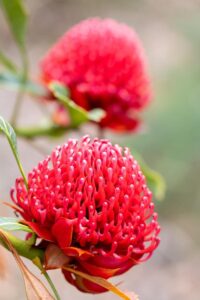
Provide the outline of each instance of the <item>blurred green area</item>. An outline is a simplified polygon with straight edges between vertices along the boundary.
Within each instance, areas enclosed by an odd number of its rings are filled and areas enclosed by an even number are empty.
[[[199,238],[198,230],[200,206],[200,60],[199,56],[200,50],[200,14],[195,14],[181,19],[173,20],[173,31],[185,41],[186,46],[189,45],[189,52],[181,62],[166,69],[160,73],[154,74],[154,78],[155,100],[148,111],[144,114],[143,118],[148,127],[145,133],[136,136],[123,138],[123,143],[132,148],[136,148],[143,156],[150,166],[159,171],[165,177],[167,184],[167,193],[165,201],[157,204],[161,216],[168,219],[172,219],[183,226],[195,239]],[[178,58],[181,53],[175,51],[174,56]]]

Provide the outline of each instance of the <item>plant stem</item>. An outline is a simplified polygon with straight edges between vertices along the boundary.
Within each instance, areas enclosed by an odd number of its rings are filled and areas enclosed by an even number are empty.
[[[39,258],[42,262],[44,258],[44,251],[40,249],[33,246],[30,246],[27,242],[22,240],[18,238],[6,231],[4,231],[5,236],[6,236],[19,255],[31,260],[32,262],[35,258]],[[6,244],[0,238],[0,244],[6,248],[6,249],[10,250]]]
[[[11,148],[16,161],[19,169],[24,180],[24,184],[25,183],[27,190],[28,188],[28,182],[22,166],[18,156],[18,154],[17,154],[12,142],[11,142],[9,138],[8,137],[8,141]]]
[[[28,77],[28,59],[26,50],[23,46],[20,50],[22,59],[22,73],[21,84],[20,86],[17,94],[15,103],[11,119],[11,123],[14,127],[16,123],[17,122],[17,118],[19,114],[23,98],[24,92],[24,87],[26,84]]]
[[[105,130],[99,126],[98,125],[98,130],[97,134],[99,139],[104,139],[105,137]]]
[[[61,300],[61,299],[56,288],[47,272],[45,271],[43,271],[43,274],[50,286],[56,298],[56,300]]]
[[[11,123],[14,127],[17,121],[17,118],[19,114],[22,100],[23,98],[23,93],[21,89],[20,89],[17,94],[13,110],[10,123]]]
[[[32,139],[37,137],[50,136],[59,136],[65,133],[65,132],[74,127],[63,127],[51,124],[49,125],[35,127],[17,128],[15,127],[14,129],[18,136],[29,139]]]

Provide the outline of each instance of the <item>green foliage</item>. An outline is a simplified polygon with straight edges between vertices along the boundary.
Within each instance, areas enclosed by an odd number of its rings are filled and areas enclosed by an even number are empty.
[[[17,142],[16,135],[11,125],[3,119],[4,118],[0,116],[0,131],[2,131],[6,136],[13,153],[17,163],[22,176],[27,187],[28,185],[27,180],[24,172],[20,161],[19,158],[17,147]]]
[[[15,73],[17,72],[17,68],[13,62],[1,52],[0,53],[0,64],[9,71]]]
[[[14,38],[15,38],[16,42],[21,50],[25,48],[25,38],[27,23],[27,14],[25,10],[23,5],[23,1],[19,0],[0,0],[0,3],[2,7],[7,19]]]
[[[154,170],[151,169],[146,163],[140,154],[138,154],[135,150],[131,152],[133,152],[134,156],[138,161],[140,165],[142,171],[146,178],[148,187],[152,190],[154,195],[157,200],[161,200],[164,198],[166,190],[166,186],[165,181],[161,174],[160,174]]]
[[[4,73],[0,73],[0,85],[2,85],[14,90],[18,90],[21,89],[25,92],[26,92],[35,96],[41,97],[45,97],[47,93],[46,89],[41,85],[39,83],[35,83],[29,80],[28,80],[22,85],[21,86],[22,80],[22,76],[18,74]]]
[[[105,112],[101,109],[94,109],[88,112],[88,116],[90,121],[98,122],[105,116]]]
[[[6,136],[10,145],[15,156],[18,156],[17,149],[17,142],[16,135],[11,125],[2,118],[4,117],[0,117],[0,129]]]
[[[48,123],[44,125],[39,125],[35,127],[17,128],[15,128],[15,130],[18,136],[29,139],[33,139],[39,137],[59,137],[67,133],[66,132],[66,131],[73,128],[74,127],[66,126],[67,127],[58,126],[54,124],[51,122]]]
[[[42,262],[44,258],[44,254],[43,250],[40,249],[33,246],[28,243],[28,241],[23,240],[16,237],[8,231],[6,231],[1,228],[0,229],[0,244],[9,250],[10,250],[9,248],[4,242],[2,238],[1,233],[3,233],[12,245],[19,255],[27,258],[34,262],[35,258],[39,258]]]
[[[161,174],[160,174],[156,171],[151,169],[143,160],[140,164],[142,171],[145,176],[147,180],[147,183],[150,189],[152,190],[154,195],[157,200],[163,200],[164,197],[166,192],[166,184],[164,179]]]
[[[77,105],[71,100],[67,97],[67,91],[64,86],[56,82],[52,82],[49,86],[50,89],[54,95],[58,100],[66,109],[69,113],[71,118],[71,122],[72,124],[77,126],[87,121],[88,120],[87,111]]]
[[[0,217],[0,229],[2,229],[8,231],[23,231],[31,233],[34,232],[29,227],[23,224],[21,224],[17,218],[5,217]]]
[[[8,22],[8,24],[19,49],[21,57],[22,62],[21,81],[19,87],[19,92],[20,98],[22,95],[24,90],[24,86],[26,83],[28,76],[28,62],[26,49],[25,38],[27,27],[27,14],[24,7],[23,2],[22,0],[0,0],[1,5]],[[2,56],[4,64],[4,66],[8,66],[10,71],[15,73],[16,71],[14,67],[14,64],[7,59],[4,54]]]
[[[65,107],[67,111],[70,115],[71,120],[71,124],[70,125],[74,127],[78,126],[83,123],[87,121],[95,121],[97,122],[101,120],[101,119],[104,115],[104,111],[100,109],[96,110],[96,109],[89,112],[86,111],[86,110],[79,106],[74,102],[70,99],[69,99],[67,95],[68,95],[66,88],[61,84],[57,82],[54,81],[50,83],[49,87],[52,92],[61,104]]]

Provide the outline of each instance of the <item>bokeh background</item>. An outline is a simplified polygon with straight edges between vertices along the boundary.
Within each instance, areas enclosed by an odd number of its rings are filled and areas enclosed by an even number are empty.
[[[47,50],[69,27],[83,19],[91,16],[110,17],[126,23],[135,28],[142,40],[149,62],[149,67],[154,88],[154,100],[143,116],[146,126],[145,131],[137,135],[124,135],[116,136],[107,131],[106,136],[119,143],[134,148],[141,153],[150,166],[162,173],[167,183],[167,193],[164,202],[156,202],[156,207],[159,212],[162,229],[160,246],[150,261],[134,268],[126,274],[114,280],[114,282],[122,282],[121,287],[125,290],[133,290],[139,295],[141,300],[200,300],[200,294],[199,282],[200,276],[200,256],[199,252],[200,244],[199,232],[200,224],[199,218],[200,214],[200,102],[200,2],[196,0],[142,0],[138,1],[134,0],[29,0],[25,1],[29,15],[28,48],[32,76],[38,78],[38,62]],[[12,215],[9,209],[3,206],[2,201],[9,201],[9,191],[19,173],[5,138],[0,137],[0,196],[1,202],[0,207],[1,215]],[[6,266],[6,276],[0,280],[0,300],[22,300],[26,298],[20,273],[11,255],[2,249],[0,253]],[[54,272],[53,276],[63,299],[116,299],[116,296],[109,293],[96,296],[81,294],[65,282],[59,272]],[[31,144],[19,139],[19,151],[26,171],[30,170],[44,156]],[[5,50],[8,55],[19,61],[18,53],[3,16],[0,12],[0,49]],[[39,119],[41,112],[32,100],[26,97],[19,121],[23,124],[34,122]],[[0,115],[9,120],[15,98],[16,93],[0,88]],[[37,142],[39,147],[48,152],[56,143],[64,140],[54,141],[43,139]],[[83,131],[94,131],[94,128],[86,127]]]

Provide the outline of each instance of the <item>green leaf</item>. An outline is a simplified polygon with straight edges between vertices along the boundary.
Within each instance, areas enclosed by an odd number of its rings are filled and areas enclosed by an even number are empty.
[[[29,245],[29,244],[27,241],[19,239],[8,231],[6,231],[1,228],[0,229],[0,233],[3,233],[7,238],[15,249],[19,255],[29,259],[30,260],[34,262],[34,260],[38,257],[42,262],[44,259],[44,254],[43,250],[34,246]],[[0,244],[9,250],[9,247],[5,244],[0,235]]]
[[[65,87],[62,85],[56,82],[51,82],[49,86],[50,89],[54,95],[65,108],[66,108],[70,115],[72,124],[78,126],[82,123],[83,123],[89,120],[87,111],[82,108],[76,104],[71,100],[67,97],[67,93]]]
[[[24,172],[20,161],[19,158],[17,147],[17,142],[16,135],[11,125],[3,119],[4,118],[0,116],[0,131],[2,131],[6,136],[13,153],[18,166],[22,176],[26,185],[27,188],[28,186],[28,185],[26,177]]]
[[[47,91],[41,84],[32,82],[33,81],[28,80],[22,85],[23,78],[18,74],[4,73],[0,73],[0,85],[2,85],[14,90],[22,89],[23,91],[38,97],[44,97],[47,95]]]
[[[0,217],[0,228],[7,231],[23,231],[32,233],[33,232],[32,229],[25,225],[20,223],[18,219],[17,218],[5,217]]]
[[[95,109],[94,109],[88,112],[89,119],[92,121],[99,122],[105,115],[105,111],[101,109],[97,109],[99,108]]]
[[[1,52],[0,53],[0,65],[1,63],[4,67],[5,68],[11,72],[16,73],[17,73],[17,66],[7,57]]]
[[[144,164],[141,166],[143,173],[147,179],[147,183],[150,188],[152,189],[155,196],[157,200],[163,200],[163,199],[165,196],[166,190],[166,186],[165,181],[162,175],[157,172],[156,171],[151,169],[145,164],[144,166]]]
[[[49,85],[50,90],[51,90],[56,97],[61,98],[61,100],[64,98],[68,98],[69,94],[69,92],[67,88],[59,82],[55,81],[52,81]]]
[[[98,122],[102,117],[104,115],[103,111],[99,109],[95,110],[89,112],[84,109],[76,104],[76,103],[67,97],[68,93],[65,87],[61,84],[55,81],[52,81],[49,85],[50,90],[51,90],[54,95],[67,110],[69,113],[71,118],[71,122],[73,127],[78,126],[83,123],[87,121],[94,121]]]
[[[58,126],[52,123],[48,123],[50,124],[40,125],[36,126],[38,127],[26,127],[24,128],[16,127],[15,130],[18,136],[29,139],[33,139],[37,137],[41,137],[48,136],[53,138],[54,137],[59,137],[67,133],[66,132],[66,131],[73,128],[72,126],[68,126],[64,127],[62,126]]]
[[[2,7],[8,22],[10,28],[14,38],[18,46],[20,52],[22,63],[22,75],[20,84],[19,88],[19,92],[24,91],[24,87],[23,87],[26,83],[28,76],[28,61],[25,43],[25,37],[27,26],[27,14],[24,7],[23,2],[23,0],[0,0],[0,3]]]
[[[13,151],[15,156],[18,155],[17,150],[17,141],[15,133],[11,125],[3,119],[4,118],[0,116],[0,129],[6,136]]]
[[[161,200],[164,198],[166,190],[166,184],[164,179],[163,176],[156,171],[151,169],[146,163],[142,157],[136,151],[132,151],[134,156],[138,161],[140,165],[141,169],[143,173],[146,178],[148,187],[152,190],[154,195],[157,200]]]
[[[0,0],[0,3],[3,9],[9,24],[10,28],[15,39],[20,49],[26,48],[25,47],[25,37],[27,22],[27,14],[25,10],[23,5],[23,1],[19,0]]]

